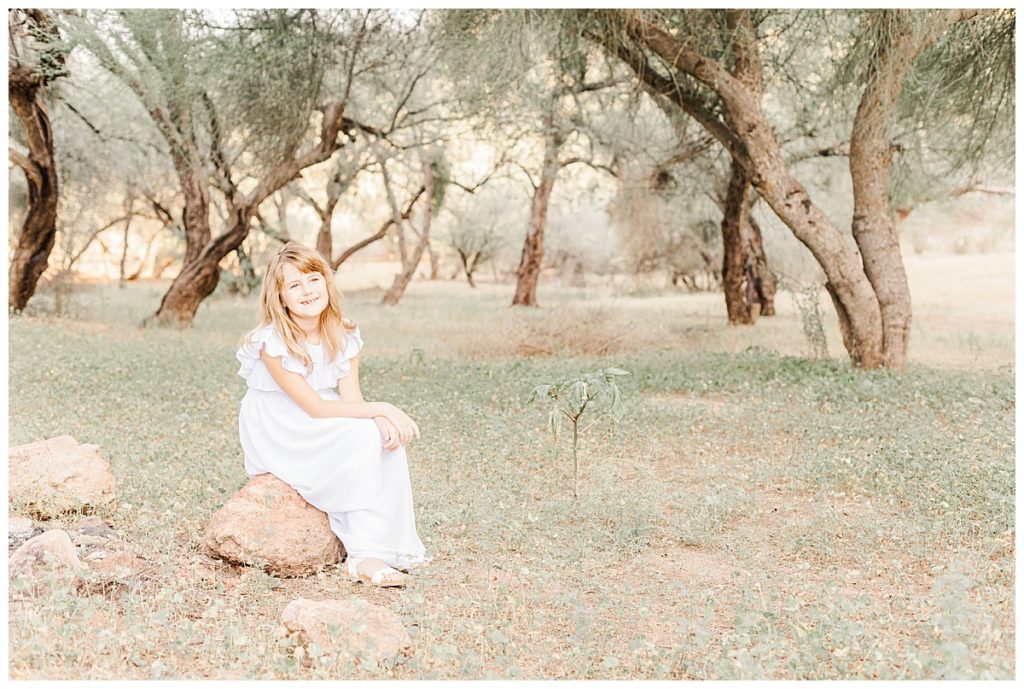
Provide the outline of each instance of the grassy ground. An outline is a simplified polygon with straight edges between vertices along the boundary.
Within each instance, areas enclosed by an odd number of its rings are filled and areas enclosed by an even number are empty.
[[[156,575],[125,592],[79,596],[58,586],[34,599],[10,602],[10,671],[13,678],[476,678],[1011,678],[1014,674],[1014,387],[1012,321],[971,326],[969,304],[952,334],[937,325],[956,316],[957,302],[943,301],[941,314],[921,309],[907,372],[852,372],[843,360],[804,360],[798,313],[783,295],[779,317],[742,330],[725,327],[720,298],[606,288],[582,291],[543,286],[541,311],[524,314],[507,309],[508,287],[416,283],[399,308],[381,309],[380,290],[350,291],[346,300],[366,339],[364,392],[405,408],[425,432],[410,452],[419,531],[436,561],[403,592],[356,588],[334,570],[304,579],[278,579],[248,568],[200,568],[196,545],[209,517],[245,480],[237,437],[237,404],[244,390],[233,355],[238,338],[256,319],[254,303],[225,297],[209,300],[189,331],[141,330],[134,326],[158,303],[163,284],[80,288],[71,320],[38,314],[10,319],[10,444],[66,434],[100,445],[117,478],[118,506],[105,517],[155,563]],[[304,669],[277,637],[281,609],[293,598],[342,598],[361,596],[401,614],[414,641],[414,652],[385,674],[322,661]],[[553,450],[543,407],[524,405],[533,385],[612,364],[634,373],[624,384],[628,412],[616,431],[599,423],[582,438],[581,498],[574,503],[568,447]],[[975,337],[973,358],[956,351],[956,337]],[[832,322],[826,324],[833,356],[841,355]]]

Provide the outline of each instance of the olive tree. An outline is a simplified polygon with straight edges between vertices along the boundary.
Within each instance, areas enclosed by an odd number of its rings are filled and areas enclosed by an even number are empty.
[[[367,11],[256,10],[232,12],[223,27],[203,12],[168,10],[88,11],[62,20],[75,46],[92,54],[103,67],[126,84],[143,105],[166,143],[183,199],[182,223],[186,244],[184,265],[148,322],[164,325],[189,325],[203,299],[214,291],[220,276],[219,262],[242,244],[262,203],[306,169],[329,159],[360,125],[345,115],[348,96],[356,76],[374,68],[362,62],[363,49],[380,25],[390,20],[386,12]],[[225,219],[216,235],[211,216],[211,191],[220,192]]]
[[[919,59],[952,38],[969,52],[981,50],[986,38],[994,39],[986,49],[997,49],[995,64],[1005,63],[1012,51],[1013,11],[961,10],[876,10],[859,13],[848,46],[860,46],[864,56],[856,79],[859,91],[849,139],[849,170],[853,183],[854,217],[851,229],[856,248],[846,243],[842,229],[816,204],[787,162],[776,131],[765,112],[761,65],[766,42],[752,10],[680,11],[609,10],[589,12],[573,29],[627,64],[638,78],[696,121],[727,150],[738,168],[731,185],[730,201],[744,201],[744,177],[779,218],[812,253],[826,275],[826,286],[837,312],[844,343],[854,364],[868,368],[905,365],[911,313],[910,298],[889,198],[889,180],[894,151],[899,145],[892,132],[904,86]],[[969,103],[997,102],[974,111],[1003,118],[1011,108],[1002,97],[1006,88],[977,90],[965,82],[995,74],[1012,80],[1012,73],[994,66],[982,67],[973,74],[958,74],[962,94],[970,91]],[[966,112],[966,125],[972,129],[986,121]]]
[[[53,82],[66,74],[65,49],[61,44],[58,30],[51,16],[43,9],[9,10],[8,17],[10,31],[9,102],[20,128],[9,147],[9,160],[24,173],[27,184],[28,203],[16,244],[13,248],[9,270],[9,308],[19,312],[25,308],[46,268],[56,238],[59,195],[59,183],[51,121],[42,97]]]

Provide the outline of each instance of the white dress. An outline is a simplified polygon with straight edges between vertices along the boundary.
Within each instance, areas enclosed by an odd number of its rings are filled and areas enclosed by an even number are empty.
[[[330,526],[346,548],[350,562],[355,563],[367,557],[378,557],[392,567],[403,568],[426,560],[425,549],[416,532],[407,456],[403,446],[391,452],[382,447],[382,435],[372,419],[344,418],[312,418],[278,386],[259,357],[264,346],[270,356],[281,356],[284,369],[302,374],[322,399],[340,400],[337,380],[350,374],[349,360],[358,354],[363,344],[358,330],[347,334],[344,350],[328,363],[323,346],[306,345],[313,364],[311,372],[307,372],[301,360],[290,354],[272,324],[255,331],[235,355],[241,363],[239,373],[249,386],[238,413],[240,438],[249,477],[269,472],[295,489],[306,501],[328,515]]]

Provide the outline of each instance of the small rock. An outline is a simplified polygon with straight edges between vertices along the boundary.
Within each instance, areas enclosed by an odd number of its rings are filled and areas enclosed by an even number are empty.
[[[76,550],[67,532],[55,529],[45,532],[28,540],[14,551],[10,556],[9,567],[10,576],[12,580],[19,577],[33,577],[43,569],[52,569],[58,571],[67,571],[75,575],[85,567],[78,558]]]
[[[96,558],[89,568],[96,572],[115,577],[124,577],[144,574],[149,568],[149,564],[137,555],[126,551],[110,553],[105,551],[96,551],[107,554],[100,558]]]
[[[79,520],[73,528],[72,526],[72,531],[76,531],[86,535],[105,539],[118,536],[116,530],[109,526],[98,516],[92,515]]]
[[[100,592],[119,587],[127,587],[130,581],[148,577],[151,569],[149,563],[133,553],[125,551],[119,552],[96,551],[85,558],[88,564],[88,573],[80,579],[79,590],[90,592]]]
[[[101,458],[98,445],[81,445],[68,435],[14,447],[9,450],[9,501],[24,505],[34,515],[44,518],[56,517],[64,512],[80,509],[90,509],[111,504],[115,496],[114,478],[106,461]]]
[[[93,529],[103,529],[108,528],[104,521],[99,516],[93,515],[87,515],[78,520],[71,530],[82,531]]]
[[[229,499],[212,517],[203,540],[203,546],[207,553],[231,562],[260,566],[271,573],[283,576],[299,576],[313,573],[342,559],[345,549],[330,528],[327,515],[307,503],[294,489],[270,474],[260,474]]]
[[[90,547],[103,546],[108,543],[108,539],[100,537],[88,535],[88,534],[75,532],[70,534],[73,542],[80,547]]]
[[[329,600],[317,601],[306,599],[294,599],[283,610],[281,619],[286,637],[297,637],[297,649],[306,649],[301,658],[304,664],[309,664],[308,647],[314,643],[326,653],[356,659],[363,663],[377,664],[408,651],[412,642],[398,615],[383,607],[356,598],[347,600]],[[332,633],[332,627],[341,631]]]

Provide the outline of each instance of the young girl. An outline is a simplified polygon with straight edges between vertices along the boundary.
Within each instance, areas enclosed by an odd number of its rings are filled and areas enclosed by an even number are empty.
[[[260,295],[261,325],[247,335],[236,355],[249,388],[240,407],[239,430],[248,475],[271,473],[298,491],[305,500],[328,515],[331,528],[345,546],[349,577],[383,587],[404,586],[407,569],[426,560],[424,547],[416,533],[405,445],[420,435],[417,425],[393,404],[363,401],[359,381],[359,353],[363,344],[357,327],[340,313],[340,295],[332,282],[333,272],[317,252],[294,242],[286,244],[270,261]]]

